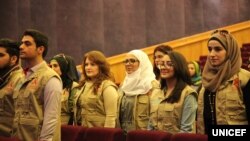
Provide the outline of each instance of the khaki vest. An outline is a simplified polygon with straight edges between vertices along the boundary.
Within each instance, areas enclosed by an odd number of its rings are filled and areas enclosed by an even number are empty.
[[[126,132],[128,132],[131,130],[146,130],[148,125],[150,112],[150,98],[152,90],[151,90],[146,94],[139,94],[135,96],[135,101],[134,105],[133,114],[132,124],[134,129],[127,129],[130,130]],[[124,97],[124,92],[120,91],[119,92],[120,96],[119,94],[118,107],[118,114],[117,127],[121,128],[121,127],[119,119],[120,110],[121,106],[120,107],[122,100],[121,102],[123,95]],[[158,85],[158,81],[155,80],[151,83],[153,87],[156,85]]]
[[[76,106],[74,111],[75,115],[75,119],[78,124],[80,124],[85,127],[104,127],[106,117],[106,113],[104,107],[103,95],[102,94],[104,89],[110,86],[112,86],[116,88],[117,90],[117,87],[113,82],[109,80],[104,80],[106,81],[103,81],[96,95],[95,93],[94,95],[93,90],[92,83],[86,82],[84,86],[76,93],[75,98],[75,104]]]
[[[243,102],[243,94],[241,88],[242,88],[246,85],[250,78],[250,72],[247,71],[243,69],[241,69],[239,73],[228,80],[225,84],[220,86],[216,93],[215,101],[216,109],[216,121],[218,125],[247,125],[248,123],[246,115],[246,111],[245,106]],[[198,99],[197,123],[197,133],[200,133],[204,134],[204,119],[203,115],[204,105],[204,96],[205,88],[203,87],[200,92]],[[239,89],[232,83],[239,78],[240,82],[240,89]]]
[[[135,96],[134,95],[135,99],[133,109],[133,114],[132,123],[133,127],[128,128],[127,131],[128,133],[131,130],[146,130],[149,120],[149,113],[150,109],[149,105],[149,96],[151,92],[151,90],[149,93],[145,94],[139,94]],[[124,92],[120,91],[119,92],[118,109],[118,118],[116,119],[119,119],[120,111],[121,106],[120,106],[122,101],[121,101],[123,96],[125,95]],[[117,127],[121,127],[120,122],[121,121],[117,121]],[[131,128],[133,129],[130,129]]]
[[[71,115],[70,114],[74,111],[69,110],[73,107],[69,107],[69,96],[75,91],[71,91],[71,94],[68,93],[70,92],[66,89],[64,89],[61,97],[61,125],[67,125],[69,121]],[[78,84],[79,83],[73,82],[72,89],[73,90]]]
[[[10,74],[8,83],[1,89],[0,90],[0,135],[3,136],[10,137],[11,135],[12,128],[14,116],[14,105],[13,94],[15,87],[19,84],[21,80],[24,77],[23,70],[21,69],[13,71],[11,74]]]
[[[44,113],[44,103],[43,99],[44,89],[49,79],[56,76],[59,80],[60,79],[58,75],[50,68],[44,63],[42,66],[20,85],[17,91],[15,91],[13,97],[15,102],[16,114],[14,120],[14,127],[13,134],[21,140],[28,141],[34,141],[39,139],[43,123]],[[54,141],[60,141],[60,122],[58,122],[57,128],[54,133],[53,140]]]
[[[153,92],[152,90],[152,95],[150,99],[151,104],[150,117],[150,121],[155,130],[165,131],[168,132],[172,133],[176,133],[180,132],[180,126],[181,122],[182,112],[184,101],[186,97],[187,96],[192,93],[195,93],[196,95],[195,96],[197,97],[197,94],[193,88],[189,87],[191,86],[186,86],[183,90],[181,94],[180,100],[176,103],[168,103],[165,101],[167,97],[164,97],[164,93],[163,92],[160,88],[160,86],[156,87],[155,86]],[[193,128],[193,132],[195,132],[195,128]],[[193,126],[194,127],[195,125],[195,121]]]

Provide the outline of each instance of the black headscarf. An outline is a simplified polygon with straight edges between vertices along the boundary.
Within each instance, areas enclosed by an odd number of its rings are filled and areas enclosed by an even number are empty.
[[[74,81],[77,82],[79,81],[79,78],[78,73],[76,67],[76,65],[72,57],[67,55],[61,54],[55,56],[49,61],[55,60],[57,61],[60,67],[61,72],[62,74],[61,73],[61,78],[63,82],[63,88],[71,89],[72,85]]]

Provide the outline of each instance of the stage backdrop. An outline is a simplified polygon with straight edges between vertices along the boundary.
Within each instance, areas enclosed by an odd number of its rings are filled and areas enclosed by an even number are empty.
[[[46,60],[58,53],[64,53],[73,56],[78,65],[81,62],[83,54],[91,50],[99,50],[105,53],[107,57],[122,53],[127,52],[133,49],[138,49],[194,34],[229,25],[248,20],[250,19],[250,0],[0,0],[0,38],[8,37],[9,38],[18,39],[25,29],[30,28],[38,29],[48,35],[50,40],[49,51]]]

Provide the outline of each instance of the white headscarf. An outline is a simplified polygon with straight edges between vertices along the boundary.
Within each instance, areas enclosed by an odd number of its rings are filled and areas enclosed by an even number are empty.
[[[121,88],[127,96],[132,96],[140,94],[147,94],[152,87],[152,81],[155,80],[155,75],[153,72],[153,68],[151,63],[147,55],[147,54],[140,50],[133,50],[128,53],[133,55],[138,59],[140,63],[138,69],[134,72],[130,74],[126,73],[126,76],[123,83]]]

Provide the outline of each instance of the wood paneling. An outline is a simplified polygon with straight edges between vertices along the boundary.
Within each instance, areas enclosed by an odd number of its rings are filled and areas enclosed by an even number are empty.
[[[207,42],[212,32],[213,31],[209,31],[207,32],[206,32],[187,37],[178,39],[173,41],[163,43],[163,44],[170,45],[174,50],[179,52],[183,54],[186,57],[187,61],[196,60],[198,61],[200,56],[203,55],[207,55],[208,53],[207,46]],[[235,38],[238,42],[240,48],[241,47],[243,43],[250,43],[250,21],[245,22],[229,26],[222,28],[228,30]],[[108,58],[108,60],[111,65],[111,70],[113,73],[115,77],[116,82],[119,83],[124,79],[125,75],[125,70],[124,66],[122,62],[125,58],[125,54],[121,54],[119,55],[113,56]],[[154,48],[158,45],[156,45],[141,49],[146,52],[152,61]]]

